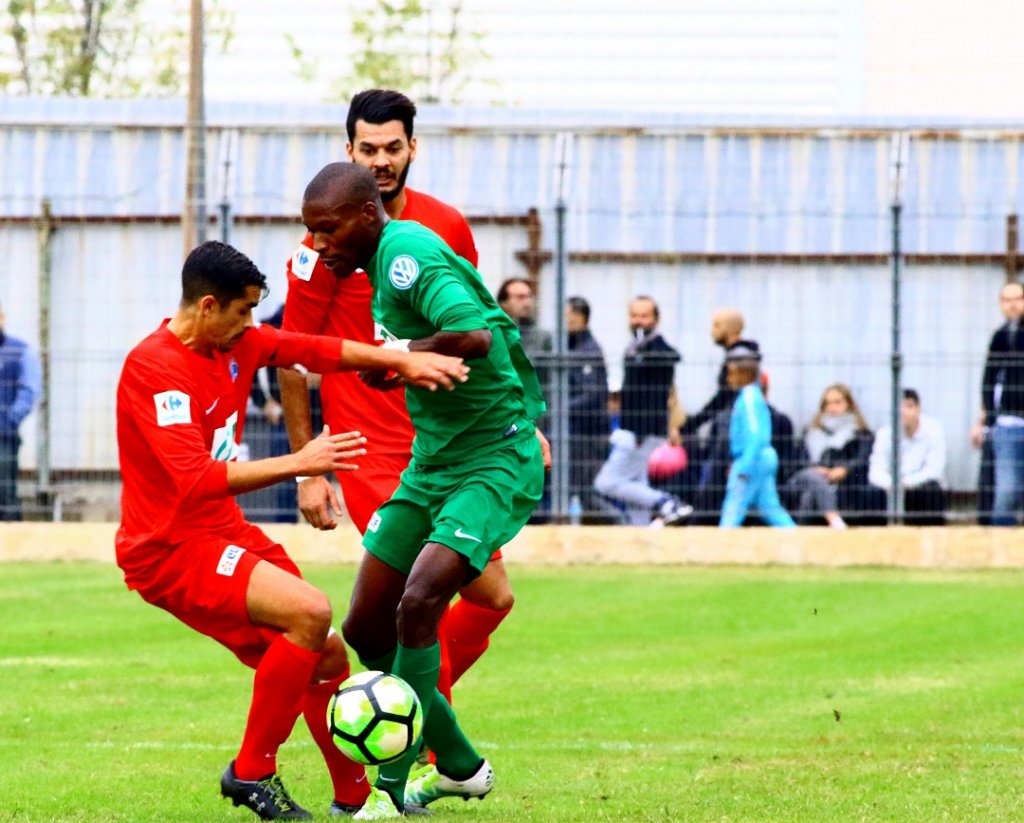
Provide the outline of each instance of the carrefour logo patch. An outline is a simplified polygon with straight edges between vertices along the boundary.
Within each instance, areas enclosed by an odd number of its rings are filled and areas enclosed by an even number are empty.
[[[183,392],[174,390],[157,393],[153,397],[156,408],[157,422],[158,426],[166,426],[176,424],[186,424],[191,423],[190,397]]]
[[[419,265],[413,257],[406,255],[400,255],[393,260],[389,273],[389,279],[396,289],[403,290],[407,289],[412,285],[419,273]]]
[[[303,245],[300,245],[293,254],[292,261],[292,273],[298,278],[306,281],[310,280],[315,266],[319,258],[319,254],[314,250]]]

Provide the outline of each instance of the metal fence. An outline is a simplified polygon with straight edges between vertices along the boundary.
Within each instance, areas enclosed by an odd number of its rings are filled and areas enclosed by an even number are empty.
[[[894,383],[918,390],[924,412],[942,423],[948,447],[946,478],[951,519],[970,522],[977,514],[981,454],[967,439],[978,412],[985,347],[1002,318],[997,300],[1000,285],[1019,276],[1015,214],[1024,206],[1019,170],[1024,128],[973,129],[906,123],[897,128],[843,123],[750,125],[656,116],[638,122],[617,117],[424,109],[417,124],[421,148],[409,184],[450,201],[470,216],[481,257],[481,272],[492,292],[506,276],[523,276],[537,284],[540,325],[556,330],[564,296],[583,295],[592,305],[591,327],[603,348],[612,393],[621,384],[629,300],[644,293],[658,301],[663,333],[684,357],[676,370],[675,395],[680,413],[694,412],[714,393],[723,353],[708,336],[711,314],[722,306],[736,307],[747,320],[744,335],[761,343],[771,404],[791,418],[797,437],[814,415],[826,385],[849,384],[873,433],[892,422]],[[177,305],[181,250],[183,143],[180,112],[156,103],[4,102],[0,107],[0,257],[0,292],[9,331],[42,350],[48,403],[22,426],[21,489],[28,516],[103,519],[118,516],[113,387],[125,352]],[[266,107],[211,111],[208,156],[222,164],[209,174],[211,212],[210,236],[226,235],[272,277],[267,315],[284,296],[284,263],[302,232],[296,213],[303,183],[325,162],[340,156],[340,108]],[[586,520],[621,519],[621,508],[571,484],[568,464],[556,471],[550,517],[564,521],[577,494]],[[904,136],[901,248],[894,249],[893,134]],[[703,466],[719,485],[721,471],[703,460],[712,432],[688,441],[691,467]],[[579,363],[556,355],[543,364],[555,385]],[[242,498],[259,516],[277,516],[271,492]],[[255,415],[249,424],[251,455],[268,450]],[[697,503],[692,476],[671,480],[678,495]],[[579,449],[568,443],[565,461],[580,462]],[[586,457],[596,469],[602,447],[594,446]],[[556,390],[548,393],[555,412],[560,406]],[[868,514],[887,518],[885,506]]]

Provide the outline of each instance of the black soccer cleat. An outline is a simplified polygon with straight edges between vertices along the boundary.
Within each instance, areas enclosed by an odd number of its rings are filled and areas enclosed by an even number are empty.
[[[234,806],[246,806],[264,820],[312,820],[313,816],[291,798],[279,776],[275,773],[254,781],[241,780],[235,774],[233,760],[226,769],[221,778],[221,794],[232,801]]]
[[[356,814],[362,807],[342,803],[335,799],[332,802],[329,808],[329,816],[351,816]]]

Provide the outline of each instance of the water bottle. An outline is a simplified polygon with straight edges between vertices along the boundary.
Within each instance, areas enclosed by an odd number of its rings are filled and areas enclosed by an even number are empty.
[[[570,499],[568,506],[569,523],[572,525],[580,525],[582,517],[582,504],[579,494],[573,494]]]

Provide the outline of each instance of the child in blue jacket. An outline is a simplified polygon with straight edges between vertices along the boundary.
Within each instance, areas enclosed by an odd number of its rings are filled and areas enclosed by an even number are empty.
[[[753,507],[769,525],[779,527],[795,527],[795,522],[781,504],[776,487],[778,456],[771,444],[771,417],[767,402],[758,383],[760,354],[757,350],[744,346],[736,346],[726,355],[727,383],[739,392],[733,406],[730,419],[729,440],[732,460],[719,525],[724,528],[741,526],[748,511]]]

